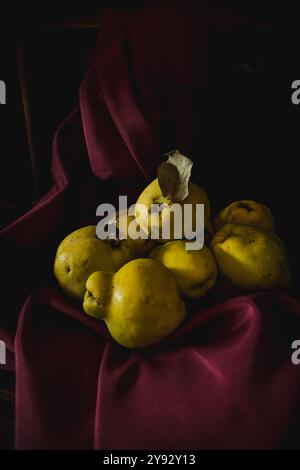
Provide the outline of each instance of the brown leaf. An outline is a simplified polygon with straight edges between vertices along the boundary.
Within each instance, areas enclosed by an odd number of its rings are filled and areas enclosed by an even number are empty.
[[[165,162],[163,162],[158,168],[157,175],[160,188],[164,197],[169,196],[173,198],[175,195],[178,187],[180,183],[180,179],[178,171],[175,165]]]

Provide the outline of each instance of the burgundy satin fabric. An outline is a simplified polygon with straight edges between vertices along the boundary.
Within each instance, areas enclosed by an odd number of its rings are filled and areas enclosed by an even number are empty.
[[[9,300],[2,314],[3,333],[15,355],[16,387],[16,449],[260,449],[281,447],[295,421],[300,384],[300,368],[291,363],[291,344],[300,328],[300,304],[289,295],[277,292],[242,295],[234,290],[225,296],[216,288],[207,301],[190,304],[188,318],[180,328],[158,346],[146,351],[127,351],[112,340],[104,324],[86,316],[80,307],[63,296],[53,278],[52,268],[55,249],[63,235],[91,219],[98,204],[116,199],[118,194],[128,194],[131,201],[154,175],[161,155],[172,147],[179,147],[188,152],[193,147],[202,113],[192,104],[201,93],[207,78],[206,49],[210,14],[205,2],[154,2],[134,15],[119,15],[111,10],[104,11],[95,58],[80,91],[80,107],[62,124],[55,137],[53,148],[53,188],[32,210],[1,232],[1,245],[6,272],[4,288]],[[9,341],[16,329],[15,348]]]
[[[134,352],[124,350],[111,340],[103,324],[84,316],[80,310],[70,306],[60,294],[45,288],[28,299],[21,312],[16,339],[17,402],[16,407],[16,444],[19,449],[262,449],[278,447],[293,420],[300,383],[300,370],[290,362],[291,349],[295,328],[299,327],[299,304],[287,295],[263,293],[231,299],[213,306],[193,316],[163,344],[151,350]]]

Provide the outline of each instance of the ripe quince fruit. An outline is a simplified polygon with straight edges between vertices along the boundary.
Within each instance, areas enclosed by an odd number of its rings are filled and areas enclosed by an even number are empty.
[[[150,258],[156,259],[169,269],[175,278],[179,286],[180,291],[183,296],[190,298],[199,298],[204,296],[206,292],[214,286],[217,276],[217,266],[211,251],[205,245],[199,250],[186,250],[184,240],[177,240],[158,246],[151,251]]]
[[[101,269],[111,271],[115,271],[130,260],[136,258],[137,254],[126,240],[99,240],[96,234],[96,226],[92,225],[76,230],[70,234],[62,241],[57,250],[54,265],[54,273],[57,280],[65,293],[76,299],[82,300],[86,291],[85,285],[88,278],[92,273]]]
[[[177,328],[184,318],[186,313],[185,305],[182,300],[175,280],[165,267],[153,259],[140,258],[129,262],[116,273],[100,271],[93,273],[88,279],[86,285],[87,290],[85,296],[83,306],[86,313],[96,318],[104,320],[113,338],[120,344],[128,348],[146,348],[158,342]]]
[[[210,204],[206,192],[200,187],[192,182],[188,182],[188,194],[186,198],[181,201],[177,201],[168,196],[163,196],[159,183],[157,178],[149,184],[141,194],[138,199],[136,205],[135,216],[137,223],[145,233],[150,236],[151,232],[151,224],[154,231],[158,233],[158,241],[162,242],[166,242],[174,239],[174,221],[173,214],[170,214],[171,206],[175,203],[179,203],[182,208],[184,204],[192,204],[192,217],[191,226],[194,231],[197,229],[196,224],[196,204],[204,204],[204,226],[206,226],[208,222],[210,214]],[[162,228],[171,219],[170,228],[170,237],[166,239],[162,239]],[[164,206],[160,213],[158,218],[156,214],[151,214],[151,206],[154,204],[159,204]],[[137,207],[140,203],[147,208],[147,215]],[[184,220],[182,220],[182,233],[184,236]]]
[[[214,221],[214,229],[217,231],[224,225],[228,223],[233,223],[250,225],[263,227],[274,231],[275,225],[274,218],[269,208],[263,204],[256,202],[252,200],[240,200],[232,203],[222,210],[216,217]]]
[[[288,288],[291,279],[289,259],[284,244],[275,233],[267,229],[248,225],[232,224],[227,224],[220,229],[214,236],[211,243],[211,248],[215,256],[220,272],[230,280],[233,284],[242,289],[250,291],[267,289]]]

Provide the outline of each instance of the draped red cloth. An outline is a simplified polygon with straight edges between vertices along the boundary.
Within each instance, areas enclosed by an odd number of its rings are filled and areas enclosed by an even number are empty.
[[[61,293],[53,278],[52,267],[56,247],[65,234],[89,221],[99,203],[114,201],[119,194],[127,194],[132,203],[147,181],[153,177],[162,154],[177,146],[192,155],[196,166],[195,144],[203,117],[197,106],[207,80],[207,44],[212,14],[204,1],[173,1],[153,2],[133,14],[107,9],[102,15],[98,44],[93,62],[80,90],[80,106],[60,127],[54,139],[52,172],[54,186],[34,208],[1,232],[1,258],[5,268],[4,290],[7,303],[2,312],[0,337],[4,338],[11,353],[7,366],[16,372],[16,449],[257,449],[282,447],[292,440],[299,421],[298,399],[300,387],[300,368],[291,363],[291,345],[300,329],[300,305],[290,294],[277,292],[267,292],[244,295],[233,290],[225,295],[218,288],[205,300],[190,305],[188,318],[172,335],[149,351],[128,351],[116,344],[109,335],[104,324],[86,316],[79,305],[74,304]]]

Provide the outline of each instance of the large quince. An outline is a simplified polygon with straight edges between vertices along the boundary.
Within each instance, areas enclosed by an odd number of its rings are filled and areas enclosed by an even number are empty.
[[[219,212],[214,221],[214,229],[217,231],[224,225],[228,223],[233,223],[250,225],[263,227],[274,231],[275,226],[275,222],[272,213],[268,207],[263,204],[256,202],[252,200],[240,200],[232,203]]]
[[[177,284],[170,272],[156,260],[142,258],[131,261],[125,265],[116,273],[100,271],[93,273],[88,279],[86,285],[87,290],[85,295],[83,307],[86,313],[96,318],[104,320],[113,338],[122,345],[128,348],[146,348],[158,342],[177,328],[184,318],[186,313],[185,306],[180,296]]]
[[[85,286],[88,278],[92,273],[99,270],[116,271],[127,262],[138,257],[146,254],[153,246],[152,242],[148,240],[132,240],[128,239],[104,240],[100,240],[96,234],[96,226],[92,225],[78,229],[71,233],[62,241],[57,250],[54,265],[54,273],[57,280],[64,291],[72,297],[82,300],[86,290]]]
[[[268,289],[287,288],[290,283],[290,268],[288,256],[284,244],[274,232],[264,228],[247,225],[227,224],[220,229],[214,236],[211,242],[211,248],[215,256],[220,272],[230,280],[233,284],[242,289],[250,291]]]
[[[165,267],[169,269],[175,278],[179,286],[180,291],[183,296],[190,298],[199,298],[204,296],[206,292],[210,290],[214,286],[217,276],[217,266],[211,251],[205,245],[199,250],[187,250],[185,246],[185,241],[177,240],[156,246],[148,256],[161,262]]]

